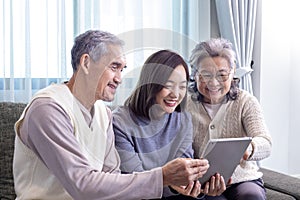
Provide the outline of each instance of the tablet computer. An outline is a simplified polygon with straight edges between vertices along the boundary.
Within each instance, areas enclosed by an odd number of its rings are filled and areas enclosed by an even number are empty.
[[[224,178],[225,184],[227,184],[234,171],[240,162],[246,150],[252,139],[251,137],[242,137],[240,138],[230,138],[210,139],[207,144],[203,151],[201,158],[204,158],[208,160],[210,166],[206,173],[199,179],[202,187],[205,185],[205,182],[209,181],[210,177],[218,173]]]

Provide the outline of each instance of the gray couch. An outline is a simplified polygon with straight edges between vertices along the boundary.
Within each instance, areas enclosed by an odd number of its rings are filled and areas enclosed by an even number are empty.
[[[7,199],[14,199],[15,197],[13,181],[12,170],[12,165],[14,146],[14,139],[15,135],[14,130],[14,124],[21,114],[24,108],[25,108],[25,104],[20,103],[0,102],[0,167],[0,200]],[[267,190],[267,198],[273,200],[290,200],[295,199],[300,200],[300,179],[295,178],[287,175],[270,170],[262,168],[261,170],[264,174],[264,180],[265,186]]]

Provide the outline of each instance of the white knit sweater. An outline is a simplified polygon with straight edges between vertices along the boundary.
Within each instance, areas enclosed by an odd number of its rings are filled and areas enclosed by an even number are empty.
[[[218,111],[212,120],[201,102],[195,102],[189,96],[187,108],[192,116],[194,134],[193,145],[196,159],[200,156],[203,149],[210,138],[223,138],[250,137],[254,138],[251,143],[253,147],[253,153],[249,159],[240,163],[240,164],[236,169],[232,177],[232,183],[236,183],[246,181],[257,179],[262,177],[262,173],[258,171],[259,169],[257,162],[269,156],[271,152],[271,148],[272,142],[266,126],[261,108],[257,99],[246,91],[240,90],[236,100],[231,100],[221,105]]]

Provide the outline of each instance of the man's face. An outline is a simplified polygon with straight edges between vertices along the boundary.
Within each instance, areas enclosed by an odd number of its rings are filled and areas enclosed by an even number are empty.
[[[101,57],[99,61],[97,62],[92,62],[91,64],[91,68],[94,68],[96,72],[95,75],[98,78],[96,82],[97,86],[95,92],[95,100],[112,101],[116,92],[116,90],[118,86],[121,82],[121,73],[123,69],[126,65],[126,61],[125,57],[123,53],[122,47],[113,45],[109,45],[111,46],[108,46],[108,52],[105,56]]]

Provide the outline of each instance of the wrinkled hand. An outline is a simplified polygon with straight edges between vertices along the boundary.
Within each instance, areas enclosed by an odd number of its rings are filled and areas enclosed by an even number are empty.
[[[243,156],[240,160],[240,165],[241,167],[245,167],[246,163],[246,162],[249,158],[251,155],[251,154],[247,149],[244,154],[243,155]]]
[[[244,160],[248,160],[248,159],[250,155],[251,154],[247,151],[246,150],[242,158]]]
[[[216,175],[211,177],[210,179],[211,180],[206,183],[204,189],[200,192],[202,192],[207,195],[212,196],[218,196],[222,194],[226,189],[226,185],[224,179],[220,174],[216,174]]]
[[[252,144],[251,143],[245,152],[244,152],[243,156],[240,160],[240,165],[243,169],[245,167],[246,163],[247,160],[252,156],[253,150]]]
[[[232,178],[230,177],[226,185],[228,186],[232,184]]]
[[[250,143],[248,147],[243,156],[241,162],[242,160],[246,161],[252,156],[253,152],[253,150],[254,148],[252,143]]]
[[[199,181],[197,180],[198,181],[194,181],[190,182],[187,186],[178,186],[172,185],[171,187],[177,191],[178,192],[184,195],[193,197],[195,198],[200,194],[201,190],[201,185]]]
[[[163,182],[164,186],[169,185],[176,186],[180,186],[187,185],[195,180],[196,180],[204,175],[209,167],[208,161],[205,159],[200,159],[182,158],[178,158],[169,162],[165,165],[162,168],[163,178]]]

